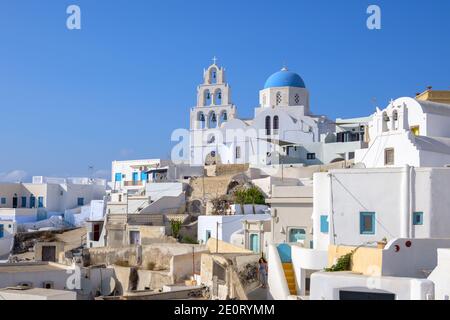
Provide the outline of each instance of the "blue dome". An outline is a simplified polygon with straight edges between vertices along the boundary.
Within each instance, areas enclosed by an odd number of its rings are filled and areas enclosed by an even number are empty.
[[[289,71],[285,68],[282,69],[282,70],[271,75],[267,80],[264,87],[265,89],[275,87],[291,87],[306,88],[303,79],[297,74],[293,72]]]

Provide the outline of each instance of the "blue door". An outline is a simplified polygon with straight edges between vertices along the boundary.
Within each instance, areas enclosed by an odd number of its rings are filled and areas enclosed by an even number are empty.
[[[259,253],[259,236],[256,234],[251,234],[250,237],[250,250],[251,250],[256,253]]]
[[[133,172],[132,179],[134,181],[138,181],[138,173],[137,172]]]
[[[0,238],[3,238],[4,234],[4,225],[0,225]]]

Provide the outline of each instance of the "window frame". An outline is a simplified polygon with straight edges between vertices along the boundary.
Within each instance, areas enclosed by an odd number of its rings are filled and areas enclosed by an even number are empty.
[[[38,208],[43,208],[44,206],[44,197],[42,196],[38,196],[37,199],[38,204],[37,205]]]
[[[326,234],[330,233],[329,232],[329,216],[327,215],[321,215],[320,218],[320,232]]]
[[[316,160],[316,153],[307,153],[307,160]]]
[[[235,149],[235,157],[236,159],[240,159],[241,157],[241,148],[240,146],[236,146]]]
[[[388,166],[389,165],[394,165],[395,163],[395,149],[393,148],[385,148],[384,151],[384,165]],[[388,152],[392,152],[392,161],[388,161]]]
[[[360,235],[374,235],[376,232],[376,220],[375,218],[376,214],[377,213],[373,212],[363,211],[365,212],[360,212]],[[364,224],[365,220],[364,217],[370,217],[371,219],[371,230],[367,231]]]
[[[423,217],[423,212],[421,211],[417,211],[413,212],[413,225],[422,225],[424,224]],[[416,220],[417,216],[418,217],[420,217],[420,219],[418,223]]]

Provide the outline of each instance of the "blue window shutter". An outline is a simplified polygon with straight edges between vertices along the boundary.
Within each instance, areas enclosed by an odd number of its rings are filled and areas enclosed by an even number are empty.
[[[329,231],[329,226],[328,217],[327,215],[323,215],[321,216],[320,217],[320,231],[323,233],[328,233]]]
[[[373,212],[360,212],[360,234],[375,234],[375,222],[376,224],[375,217],[375,213]]]
[[[21,197],[21,206],[22,208],[26,208],[27,202],[27,197]]]
[[[414,212],[413,215],[413,224],[416,225],[423,225],[423,212]]]
[[[147,172],[141,172],[141,180],[143,181],[147,181],[147,176],[148,176]]]
[[[4,235],[4,225],[0,225],[0,237],[1,239]]]
[[[115,181],[118,182],[122,181],[122,174],[120,173],[116,173],[115,176]]]
[[[132,177],[132,181],[138,181],[138,173],[137,172],[133,172]]]

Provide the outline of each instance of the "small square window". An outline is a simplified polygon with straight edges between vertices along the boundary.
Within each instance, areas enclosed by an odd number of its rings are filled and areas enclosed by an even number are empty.
[[[77,205],[80,206],[84,206],[84,198],[78,198],[77,201]]]
[[[328,215],[324,215],[320,216],[320,231],[323,233],[327,233],[329,232],[329,228]]]
[[[2,205],[6,204],[6,198],[1,198],[1,203]]]
[[[375,213],[373,212],[360,212],[360,234],[375,234]]]
[[[316,158],[316,154],[314,153],[307,153],[307,160],[315,160]]]
[[[394,149],[392,148],[387,148],[389,149],[385,149],[385,165],[394,165]]]
[[[413,215],[413,224],[416,225],[423,225],[423,212],[414,212]]]
[[[351,160],[355,158],[355,152],[349,152],[348,155],[348,159]]]

